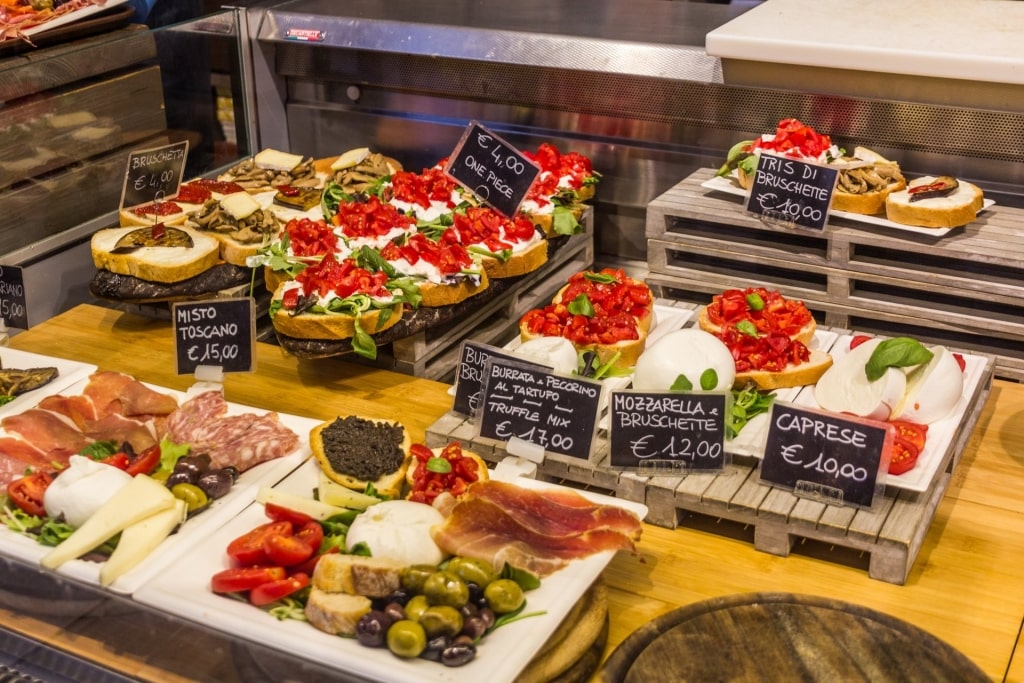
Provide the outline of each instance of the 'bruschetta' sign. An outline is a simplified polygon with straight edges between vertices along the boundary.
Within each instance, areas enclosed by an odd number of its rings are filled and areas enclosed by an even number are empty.
[[[826,224],[839,170],[824,165],[808,163],[768,154],[761,154],[747,202],[747,210],[761,216],[767,220],[821,230]]]
[[[445,172],[482,200],[507,217],[513,217],[541,170],[539,166],[513,146],[474,120],[468,126],[445,167]]]

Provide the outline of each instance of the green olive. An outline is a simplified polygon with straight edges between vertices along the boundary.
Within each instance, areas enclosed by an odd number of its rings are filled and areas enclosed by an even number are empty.
[[[460,611],[454,607],[447,605],[436,605],[428,608],[420,615],[419,622],[423,627],[429,640],[442,635],[453,637],[461,632],[464,624],[464,618]]]
[[[419,621],[421,614],[431,605],[425,595],[416,595],[409,599],[404,608],[406,616],[409,620]]]
[[[447,569],[454,573],[468,583],[474,583],[483,588],[497,578],[496,573],[490,563],[475,558],[459,557],[450,559]]]
[[[520,608],[525,601],[525,596],[521,586],[511,579],[497,579],[489,584],[484,591],[484,596],[489,606],[495,613],[502,614],[512,612]]]
[[[469,601],[469,589],[465,581],[451,571],[436,571],[427,578],[423,586],[422,594],[426,596],[428,601],[432,605],[448,605],[459,609]]]
[[[437,571],[437,567],[432,565],[421,564],[404,567],[401,571],[400,578],[402,587],[414,594],[422,593],[424,583],[429,576]]]
[[[397,656],[407,658],[416,658],[422,653],[426,646],[427,639],[425,631],[422,625],[409,619],[395,621],[387,630],[387,644],[390,651]]]
[[[171,493],[177,498],[185,502],[188,513],[191,513],[203,508],[209,504],[209,499],[207,495],[201,488],[196,485],[187,483],[177,483],[171,489]]]

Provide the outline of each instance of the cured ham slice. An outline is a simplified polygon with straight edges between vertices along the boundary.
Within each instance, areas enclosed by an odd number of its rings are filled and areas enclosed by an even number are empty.
[[[54,395],[45,398],[38,404],[38,408],[51,411],[65,416],[72,420],[80,429],[85,430],[86,426],[98,418],[95,405],[88,396],[80,395],[72,396]]]
[[[159,437],[153,420],[143,421],[126,417],[118,414],[110,414],[101,419],[90,422],[85,428],[84,433],[92,439],[100,441],[113,441],[119,444],[126,442],[130,444],[135,453],[139,453],[153,445],[159,443]]]
[[[87,437],[70,421],[58,414],[50,411],[33,408],[18,414],[8,416],[0,420],[0,424],[6,432],[15,434],[39,450],[45,453],[48,460],[65,463],[70,455],[77,453],[92,441]]]
[[[606,551],[635,550],[634,540],[640,537],[640,523],[636,516],[623,510],[631,520],[620,518],[619,513],[602,511],[610,506],[582,504],[574,497],[567,498],[564,503],[546,497],[552,492],[529,490],[498,482],[499,486],[484,486],[495,482],[480,482],[471,486],[466,494],[456,503],[444,523],[432,530],[433,539],[445,552],[490,562],[498,571],[506,563],[544,577],[566,566],[570,561]],[[552,520],[544,516],[553,512],[566,515],[566,520]]]
[[[112,371],[101,371],[91,375],[88,383],[82,393],[94,402],[97,415],[102,416],[115,413],[131,416],[168,415],[179,407],[177,401],[173,396],[161,393],[151,389],[130,375]]]
[[[280,422],[277,412],[258,414],[250,413],[227,415],[228,405],[219,391],[209,391],[198,395],[187,401],[167,419],[167,438],[177,443],[189,443],[193,454],[209,454],[213,468],[234,466],[241,472],[262,463],[291,453],[299,446],[299,436]]]

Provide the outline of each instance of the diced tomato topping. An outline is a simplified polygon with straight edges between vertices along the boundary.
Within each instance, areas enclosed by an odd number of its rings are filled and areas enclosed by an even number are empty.
[[[401,171],[392,175],[389,197],[425,208],[430,208],[434,202],[440,203],[450,209],[457,205],[452,198],[454,192],[458,186],[456,182],[446,175],[441,168],[436,167],[423,170],[418,174],[407,171]]]
[[[750,321],[760,333],[780,332],[789,336],[796,336],[814,317],[801,301],[787,299],[777,291],[758,287],[742,290],[732,289],[715,296],[707,307],[707,313],[710,321],[720,326],[735,325],[743,321]],[[750,305],[750,295],[756,295],[763,303],[761,310],[754,310]]]
[[[571,276],[561,296],[562,302],[571,302],[582,294],[588,298],[595,310],[595,316],[606,316],[617,313],[623,313],[641,319],[649,315],[653,304],[653,299],[650,288],[644,283],[628,276],[623,269],[604,268],[596,274],[589,271],[580,271]],[[604,282],[605,278],[614,278],[613,282]]]
[[[173,198],[179,202],[195,204],[201,204],[212,197],[212,193],[210,189],[204,187],[194,182],[180,185],[178,193]]]
[[[509,219],[489,207],[468,207],[464,213],[454,213],[453,218],[453,225],[450,229],[452,237],[457,238],[459,243],[466,246],[477,245],[496,253],[511,248],[516,244],[530,241],[536,235],[536,228],[530,220],[523,216],[517,216],[513,219]]]
[[[140,216],[168,216],[183,212],[180,206],[171,201],[163,201],[140,206],[130,209],[131,213]]]
[[[623,313],[618,313],[602,316],[588,316],[570,313],[566,304],[548,304],[542,309],[534,309],[529,311],[521,318],[520,323],[533,334],[545,336],[563,336],[577,345],[599,344],[612,344],[622,341],[639,339],[640,332],[636,317]]]
[[[447,491],[457,496],[465,492],[469,485],[480,479],[479,464],[475,459],[463,454],[461,443],[453,440],[441,450],[440,455],[435,455],[432,449],[422,444],[413,444],[409,451],[414,459],[413,482],[409,500],[430,504],[442,493]],[[449,472],[432,471],[428,467],[428,462],[435,457],[448,461]]]
[[[728,347],[735,361],[737,373],[759,370],[774,372],[782,371],[789,365],[798,365],[810,360],[810,351],[804,344],[778,332],[773,332],[757,336],[747,335],[730,326],[723,329],[716,334]]]
[[[549,198],[567,188],[562,185],[563,178],[568,190],[579,190],[588,178],[592,178],[594,174],[591,160],[584,155],[574,152],[561,153],[555,146],[549,143],[542,143],[536,152],[524,151],[523,154],[538,164],[542,172],[527,193],[527,198],[537,201],[542,206],[550,202]]]
[[[289,221],[285,227],[293,254],[297,256],[318,256],[335,252],[338,244],[338,236],[334,233],[333,229],[322,220],[312,220],[308,218],[294,218]]]
[[[413,266],[422,260],[437,268],[444,275],[451,275],[473,266],[473,260],[466,248],[455,239],[445,239],[444,234],[441,239],[435,242],[422,233],[411,233],[389,242],[380,252],[383,258],[389,261],[395,261],[403,259]]]
[[[359,293],[383,299],[393,296],[387,287],[388,277],[383,271],[371,272],[359,266],[351,258],[338,262],[333,253],[328,253],[318,264],[307,268],[298,274],[295,279],[302,287],[302,291],[308,295],[315,294],[321,297],[325,297],[332,292],[340,299]],[[283,296],[282,305],[286,308],[294,308],[298,301],[298,293],[293,296]]]
[[[831,140],[829,136],[821,134],[796,119],[790,118],[780,121],[773,136],[763,136],[759,138],[751,145],[751,149],[760,149],[772,151],[786,156],[816,158],[831,147]]]
[[[208,190],[214,193],[225,195],[246,191],[243,187],[236,183],[228,181],[220,181],[212,179],[198,179],[190,181],[189,185],[194,185]]]
[[[339,227],[347,237],[378,237],[386,235],[396,228],[409,230],[416,226],[416,219],[404,214],[390,204],[384,203],[376,196],[372,196],[363,201],[341,202],[336,213],[331,219],[332,224]]]

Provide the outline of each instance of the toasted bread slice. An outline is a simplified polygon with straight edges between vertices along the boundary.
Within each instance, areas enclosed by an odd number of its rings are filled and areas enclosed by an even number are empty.
[[[187,217],[187,211],[196,205],[186,205],[171,201],[166,201],[159,204],[149,203],[132,207],[127,207],[119,211],[119,224],[123,227],[145,227],[160,223],[171,226],[178,226],[184,224]],[[154,208],[159,206],[159,214]]]
[[[489,279],[499,279],[520,276],[535,271],[548,261],[548,246],[545,239],[537,242],[527,249],[513,254],[505,261],[491,256],[481,256],[481,263]]]
[[[322,556],[316,565],[312,578],[312,586],[327,592],[367,596],[371,598],[386,597],[401,586],[401,570],[405,567],[405,563],[393,559],[352,555],[341,553],[329,553]]]
[[[310,624],[320,630],[334,635],[349,636],[354,636],[356,631],[356,625],[361,617],[372,609],[372,602],[368,597],[343,593],[330,593],[314,587],[310,592],[305,608],[305,615]]]
[[[832,356],[825,352],[811,349],[809,361],[796,365],[790,365],[782,371],[772,372],[762,370],[736,373],[734,387],[741,388],[752,382],[760,389],[766,391],[814,384],[832,364]]]
[[[647,335],[641,331],[639,339],[625,340],[611,344],[594,343],[590,344],[573,344],[578,352],[592,351],[596,353],[600,362],[605,365],[619,354],[612,367],[623,369],[633,368],[646,346]],[[520,337],[523,342],[543,336],[530,331],[524,322],[520,320]]]
[[[814,336],[816,329],[816,322],[812,317],[796,335],[791,335],[792,339],[799,341],[806,345],[810,344]],[[721,326],[714,323],[708,317],[707,307],[705,306],[698,311],[698,325],[703,330],[715,334],[721,332]]]
[[[210,269],[220,261],[220,246],[216,239],[185,227],[175,228],[188,234],[193,246],[146,246],[122,253],[115,251],[120,240],[134,231],[146,229],[135,227],[120,227],[99,230],[91,237],[91,251],[95,268],[152,282],[171,283],[184,281]]]
[[[451,284],[430,282],[426,281],[419,284],[419,291],[421,296],[420,307],[437,307],[456,304],[487,289],[489,285],[489,280],[485,269],[477,281],[467,278]]]
[[[401,423],[382,420],[372,420],[356,417],[347,417],[322,423],[311,430],[310,437],[311,449],[325,474],[332,480],[348,488],[358,491],[365,491],[368,484],[372,484],[379,494],[392,498],[400,497],[402,487],[411,458],[409,451],[411,441],[407,431]],[[365,478],[372,475],[373,479]]]
[[[926,185],[937,180],[933,177],[927,176],[911,181],[907,189],[889,194],[885,203],[886,216],[888,220],[902,224],[930,228],[953,228],[972,222],[984,205],[983,193],[980,188],[966,181],[958,180],[956,190],[949,195],[929,198],[911,202],[911,189],[919,185]]]
[[[345,339],[353,337],[356,331],[356,318],[350,315],[338,314],[301,313],[295,316],[282,307],[275,312],[271,320],[276,331],[286,336],[301,339]],[[369,334],[380,332],[394,326],[401,319],[404,307],[403,303],[397,302],[388,308],[382,309],[372,309],[359,317],[358,322],[362,329]],[[273,300],[281,301],[286,283],[282,282],[275,290]]]

